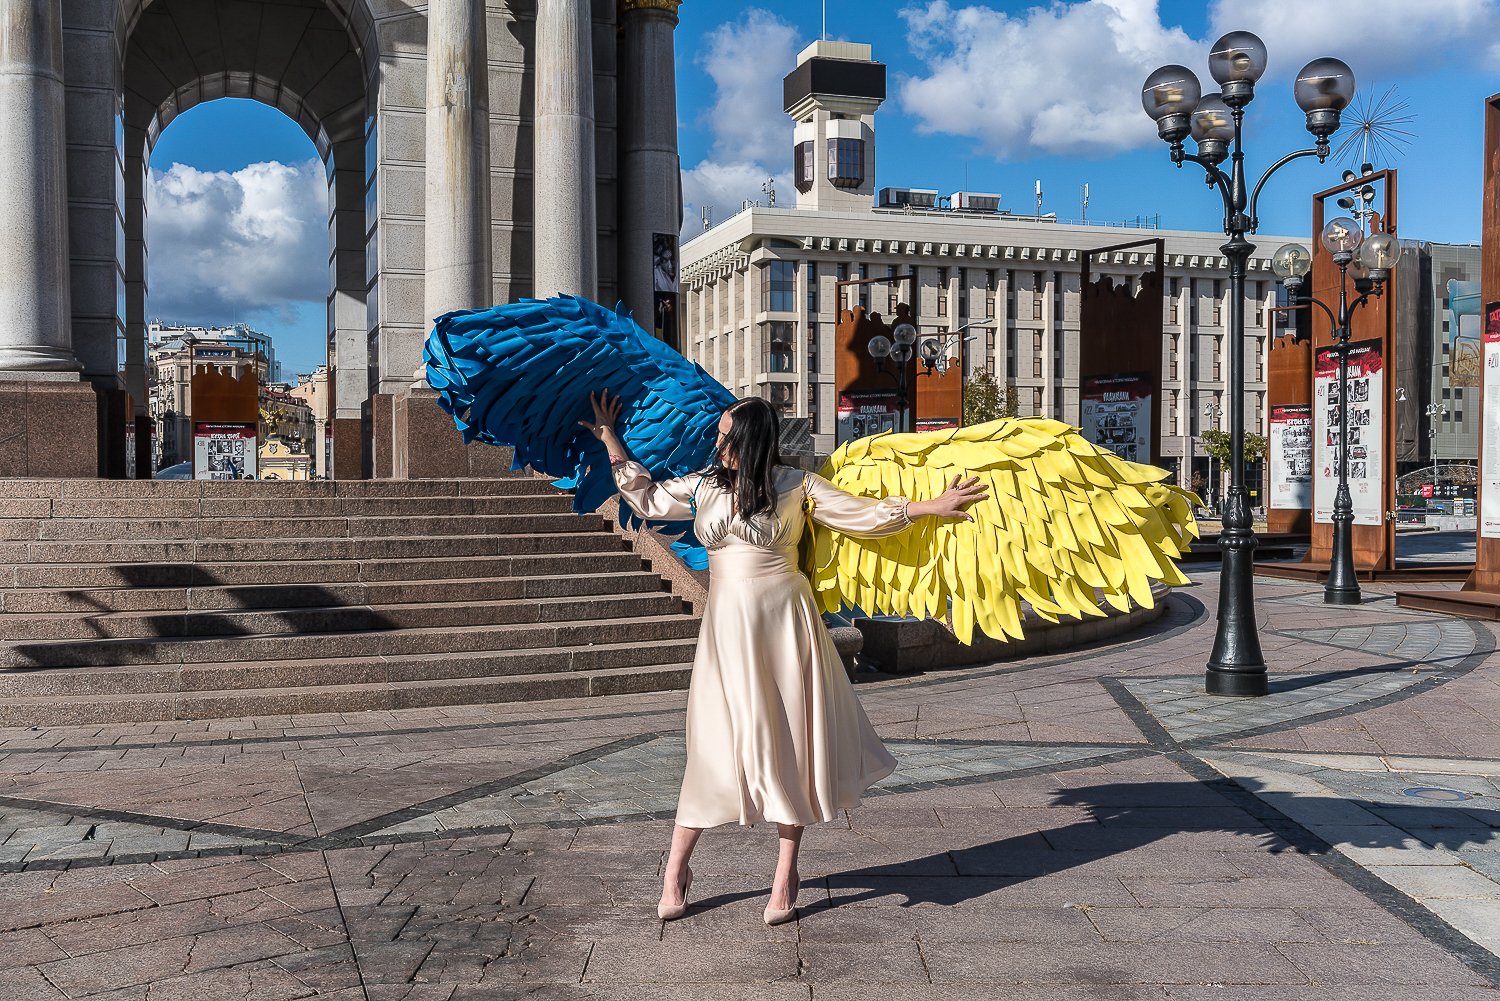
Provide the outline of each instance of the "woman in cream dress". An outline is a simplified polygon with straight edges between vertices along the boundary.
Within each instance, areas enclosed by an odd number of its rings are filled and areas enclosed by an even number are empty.
[[[985,495],[978,481],[954,482],[941,497],[925,502],[857,497],[843,492],[818,475],[780,464],[776,412],[758,397],[740,400],[726,410],[719,424],[718,465],[701,473],[654,482],[645,467],[629,458],[613,429],[621,403],[605,394],[593,400],[594,422],[580,421],[607,446],[621,498],[641,517],[656,520],[693,520],[695,534],[709,554],[710,584],[689,691],[686,724],[686,765],[658,915],[667,920],[683,916],[692,875],[687,863],[702,829],[732,823],[774,822],[778,827],[780,855],[765,920],[772,925],[792,918],[798,880],[795,862],[803,828],[858,805],[864,789],[893,772],[896,763],[874,731],[854,693],[796,557],[806,517],[844,534],[873,538],[900,533],[921,517],[969,518],[962,510]]]

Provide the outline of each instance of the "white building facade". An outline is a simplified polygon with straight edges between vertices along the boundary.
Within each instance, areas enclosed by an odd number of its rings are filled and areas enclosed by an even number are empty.
[[[884,89],[883,66],[869,61],[869,46],[819,42],[805,50],[787,84],[787,109],[797,117],[797,207],[749,207],[684,245],[682,274],[683,351],[739,396],[765,396],[787,417],[810,417],[815,450],[827,453],[834,445],[837,398],[834,365],[839,280],[915,275],[915,280],[845,288],[843,308],[859,305],[890,318],[898,301],[910,303],[922,336],[962,330],[966,372],[988,371],[1000,384],[1014,386],[1019,412],[1079,423],[1079,302],[1086,252],[1147,238],[1165,240],[1162,363],[1162,463],[1190,483],[1192,470],[1209,471],[1200,435],[1213,426],[1228,428],[1229,275],[1222,234],[1061,223],[1049,216],[1016,216],[993,211],[998,197],[961,192],[940,200],[933,191],[888,188],[874,196],[873,114]],[[1268,343],[1277,331],[1270,254],[1292,237],[1260,236],[1247,280],[1245,359],[1248,428],[1265,434]],[[1090,274],[1130,282],[1157,265],[1150,247],[1095,257]],[[855,95],[802,92],[810,86],[863,91]]]

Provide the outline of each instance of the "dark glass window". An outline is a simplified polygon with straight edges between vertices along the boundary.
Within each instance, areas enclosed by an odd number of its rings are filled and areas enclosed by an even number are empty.
[[[828,160],[828,171],[829,179],[835,186],[847,188],[859,188],[864,182],[864,141],[859,139],[844,139],[837,138],[828,140],[829,155]]]
[[[792,311],[795,307],[795,262],[785,261],[772,261],[765,267],[763,289],[762,308],[769,311]]]
[[[817,314],[819,310],[819,295],[818,270],[816,262],[808,262],[807,271],[807,293],[808,313]]]
[[[814,185],[815,169],[815,144],[812,140],[796,144],[794,155],[795,185],[799,191],[805,193],[810,191]]]

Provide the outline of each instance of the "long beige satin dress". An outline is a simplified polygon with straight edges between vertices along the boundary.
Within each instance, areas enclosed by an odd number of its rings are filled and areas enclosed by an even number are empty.
[[[710,585],[689,690],[686,724],[687,761],[675,821],[685,827],[706,828],[734,822],[745,825],[765,821],[802,826],[836,819],[841,811],[858,805],[864,789],[893,772],[895,764],[860,705],[798,563],[798,547],[808,511],[815,522],[849,535],[874,538],[899,533],[910,526],[904,498],[865,499],[843,492],[818,475],[783,466],[776,468],[777,510],[746,521],[733,515],[733,496],[698,473],[654,483],[641,464],[631,461],[616,464],[614,475],[624,501],[643,518],[693,521],[696,535],[708,550]]]

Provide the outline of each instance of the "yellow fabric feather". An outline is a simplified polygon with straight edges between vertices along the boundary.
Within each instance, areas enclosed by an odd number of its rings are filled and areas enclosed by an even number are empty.
[[[1069,425],[1046,419],[1020,417],[952,430],[872,436],[839,447],[821,473],[846,492],[869,496],[903,495],[914,502],[936,498],[955,476],[976,476],[989,488],[988,497],[968,509],[974,522],[921,523],[906,533],[882,539],[854,539],[813,523],[802,547],[802,564],[824,611],[854,606],[868,613],[944,618],[962,642],[970,644],[975,628],[996,639],[1022,638],[1022,601],[1045,620],[1101,614],[1100,599],[1123,612],[1133,603],[1152,607],[1151,581],[1179,585],[1188,582],[1175,563],[1199,533],[1192,512],[1196,497],[1166,481],[1166,470],[1126,461],[1088,441]]]

